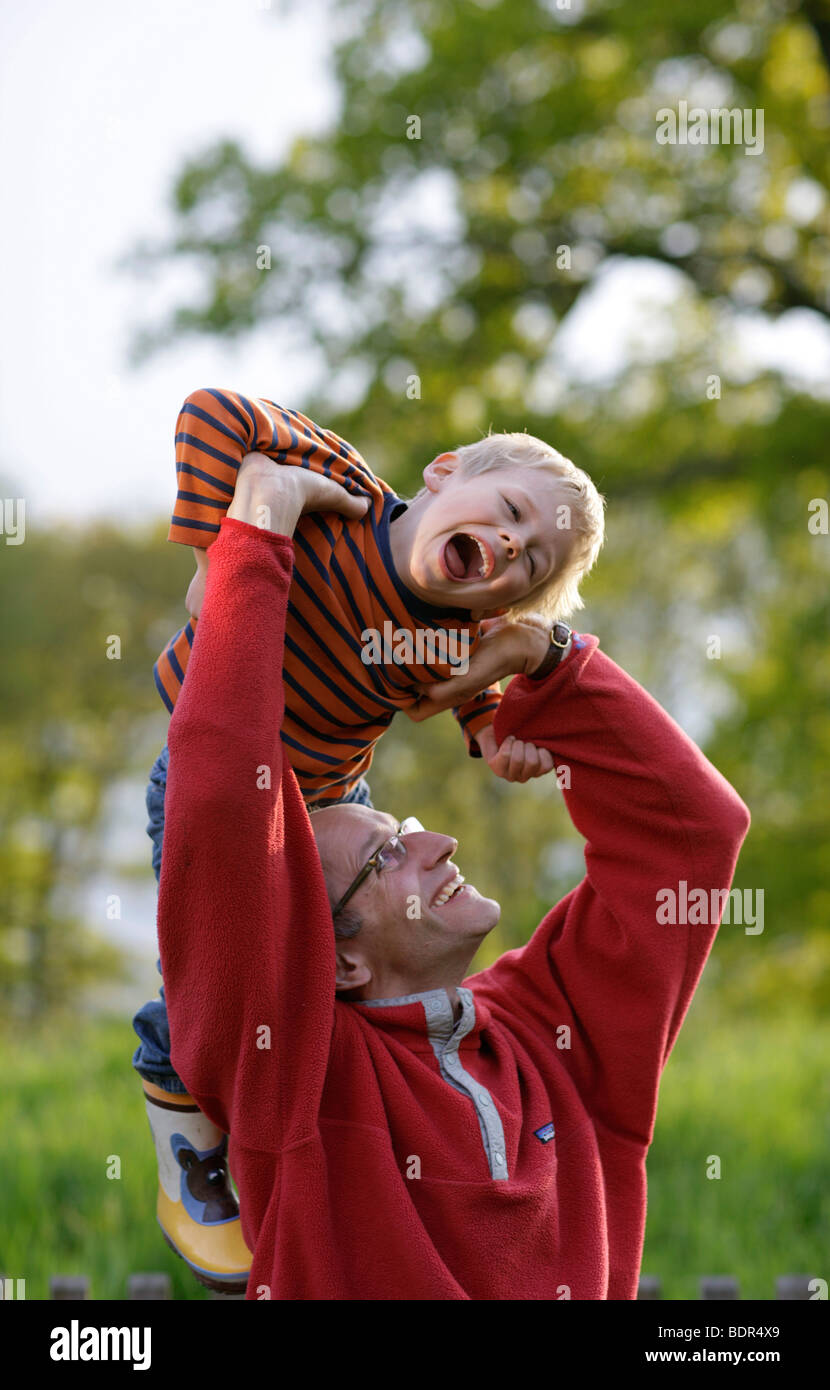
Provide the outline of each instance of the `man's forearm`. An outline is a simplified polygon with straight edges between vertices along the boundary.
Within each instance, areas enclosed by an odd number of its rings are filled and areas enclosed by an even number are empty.
[[[267,1150],[293,1145],[310,1132],[319,1102],[333,1016],[334,964],[328,898],[308,816],[282,740],[284,634],[292,570],[292,539],[226,516],[212,551],[205,603],[185,684],[169,729],[170,762],[158,924],[171,1033],[173,1065],[202,1108],[241,1145]],[[268,1048],[258,1048],[263,1028],[270,1034]],[[287,510],[271,521],[290,527]]]
[[[681,877],[698,888],[722,888],[731,881],[738,849],[748,826],[748,813],[740,798],[665,710],[631,677],[600,651],[595,636],[581,635],[581,643],[550,677],[537,683],[520,676],[509,684],[493,723],[499,742],[511,735],[549,749],[557,767],[567,770],[559,779],[571,818],[585,839],[588,874],[613,911],[632,922],[655,916],[657,889],[670,887]]]
[[[573,653],[544,681],[517,677],[507,688],[495,720],[496,737],[525,739],[550,750],[571,820],[585,840],[586,875],[545,916],[524,949],[507,954],[482,974],[487,986],[510,1007],[515,996],[533,998],[539,1025],[558,1039],[561,1028],[571,1030],[564,1065],[595,1120],[598,1137],[606,1131],[647,1148],[653,1132],[658,1083],[712,945],[749,817],[743,802],[686,735],[636,681],[599,650],[596,637],[578,633]],[[687,888],[707,905],[703,914],[660,915],[666,889],[685,904]]]

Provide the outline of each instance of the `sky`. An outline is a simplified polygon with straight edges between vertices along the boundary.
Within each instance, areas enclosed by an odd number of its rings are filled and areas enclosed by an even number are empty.
[[[252,157],[274,163],[299,132],[321,130],[337,118],[337,95],[329,70],[331,23],[326,20],[327,0],[306,0],[286,10],[265,0],[142,0],[142,5],[118,5],[109,0],[32,0],[0,10],[0,121],[7,214],[0,222],[0,253],[5,274],[5,331],[0,342],[0,476],[26,499],[27,524],[107,516],[125,524],[158,519],[170,511],[175,496],[173,438],[176,416],[185,395],[200,386],[220,385],[298,405],[318,366],[272,325],[230,345],[193,336],[135,369],[127,364],[127,345],[135,327],[192,293],[192,272],[178,267],[155,289],[118,269],[118,262],[138,241],[170,232],[169,192],[181,162],[202,152],[218,137],[235,137]],[[604,274],[564,324],[557,343],[557,360],[572,373],[589,379],[613,372],[659,304],[669,313],[676,283],[672,269],[638,262]],[[795,313],[775,325],[748,324],[744,349],[759,361],[782,365],[807,381],[830,380],[830,332],[814,315]]]
[[[328,52],[318,4],[298,6],[291,18],[247,0],[146,0],[139,5],[112,4],[110,0],[33,0],[0,11],[0,124],[7,212],[0,225],[0,253],[5,274],[5,331],[0,344],[0,475],[11,479],[27,498],[27,520],[113,516],[123,520],[157,516],[171,509],[175,491],[173,433],[180,402],[194,388],[217,383],[288,399],[302,390],[311,369],[269,331],[231,347],[193,338],[136,370],[126,364],[130,333],[147,309],[147,286],[117,269],[117,262],[138,240],[169,231],[168,194],[179,166],[221,136],[235,136],[258,159],[275,161],[300,130],[319,129],[336,114],[336,92],[330,79],[318,80]],[[176,286],[166,286],[166,303],[176,298]],[[280,62],[286,48],[301,61]]]

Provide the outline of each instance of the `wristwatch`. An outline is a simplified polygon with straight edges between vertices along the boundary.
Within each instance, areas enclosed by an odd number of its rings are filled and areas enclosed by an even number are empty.
[[[528,679],[536,681],[544,679],[556,668],[572,649],[572,630],[566,623],[556,622],[550,632],[550,643],[548,651],[540,666],[532,673],[528,673]]]

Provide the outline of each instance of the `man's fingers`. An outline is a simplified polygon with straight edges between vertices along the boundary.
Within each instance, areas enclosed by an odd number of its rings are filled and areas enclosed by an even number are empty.
[[[276,508],[290,496],[304,512],[336,512],[355,519],[364,515],[369,508],[371,500],[368,496],[349,492],[341,483],[309,469],[278,463],[263,453],[251,452],[244,457],[237,474],[237,491],[241,486],[254,491],[264,515],[272,499]],[[264,523],[265,529],[272,529],[265,515]]]
[[[334,512],[355,519],[364,515],[370,505],[370,497],[349,492],[338,482],[309,470],[292,467],[290,471],[297,476],[293,480],[302,491],[303,505],[303,513],[318,512]]]
[[[366,513],[370,505],[371,498],[347,492],[343,486],[330,480],[319,478],[320,483],[325,485],[325,491],[321,490],[318,498],[316,490],[313,499],[306,503],[304,511],[333,511],[354,519],[361,517]]]

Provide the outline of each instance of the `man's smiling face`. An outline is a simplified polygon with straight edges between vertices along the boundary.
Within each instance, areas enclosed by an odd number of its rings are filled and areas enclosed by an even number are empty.
[[[384,854],[381,868],[372,870],[346,903],[345,911],[359,915],[363,924],[352,940],[337,942],[338,985],[341,990],[360,988],[364,997],[391,997],[460,983],[480,943],[500,918],[500,905],[464,881],[452,859],[459,845],[453,837],[426,830],[403,834]],[[400,822],[390,815],[363,806],[347,805],[316,811],[311,818],[331,903],[336,904],[374,853],[396,837]]]
[[[408,558],[409,581],[435,605],[469,609],[476,616],[521,602],[541,588],[566,560],[570,539],[568,530],[557,528],[557,508],[563,500],[558,478],[548,469],[510,465],[479,474],[466,474],[453,453],[435,459],[423,472],[428,495],[422,498]]]

